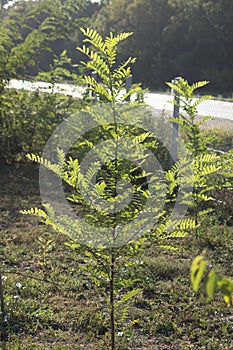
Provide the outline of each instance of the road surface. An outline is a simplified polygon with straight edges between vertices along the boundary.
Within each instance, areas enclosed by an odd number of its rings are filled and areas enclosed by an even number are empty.
[[[52,87],[50,83],[42,82],[31,82],[19,80],[11,80],[9,86],[10,87],[19,89],[34,90],[39,88],[44,91],[52,91],[59,92],[76,97],[81,97],[84,90],[83,88],[66,84],[55,84],[52,90]],[[224,101],[215,100],[204,101],[200,104],[198,108],[198,116],[212,116],[216,118],[227,119],[233,120],[233,103]],[[145,102],[156,109],[154,110],[163,111],[170,114],[173,111],[172,96],[165,94],[149,93],[145,95]]]

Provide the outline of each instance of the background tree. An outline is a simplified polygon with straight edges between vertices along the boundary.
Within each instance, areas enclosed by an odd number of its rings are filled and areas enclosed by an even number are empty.
[[[12,79],[26,79],[42,70],[52,70],[50,77],[56,80],[60,75],[63,79],[71,76],[70,72],[65,68],[69,67],[72,71],[72,65],[70,60],[65,54],[63,46],[59,44],[61,40],[67,41],[67,36],[71,37],[72,29],[76,29],[81,22],[82,15],[77,16],[83,2],[79,1],[45,1],[23,1],[17,2],[5,9],[0,21],[1,25],[0,48],[0,137],[1,143],[0,158],[10,161],[17,159],[21,159],[23,152],[34,149],[41,150],[52,130],[61,120],[72,104],[71,98],[54,94],[47,94],[37,91],[33,92],[12,90],[6,89],[8,82]],[[58,51],[58,57],[55,56]]]
[[[163,28],[166,27],[168,21],[171,14],[170,8],[167,1],[155,0],[123,0],[119,1],[114,1],[102,7],[102,9],[94,16],[94,22],[97,28],[104,34],[110,30],[116,32],[122,29],[127,30],[134,31],[134,36],[128,41],[127,45],[122,46],[121,53],[123,57],[129,54],[138,56],[138,60],[133,69],[136,81],[140,81],[147,86],[152,87],[158,85],[157,72],[161,54],[162,38]],[[159,85],[163,85],[161,81]]]
[[[127,53],[138,56],[138,61],[134,68],[135,79],[143,82],[147,87],[156,88],[165,88],[164,81],[168,81],[175,76],[183,76],[190,81],[198,79],[206,79],[211,76],[211,84],[208,88],[214,92],[232,92],[232,72],[231,65],[233,52],[232,47],[233,35],[232,25],[233,21],[232,8],[233,4],[230,0],[216,1],[211,0],[205,1],[198,0],[194,1],[190,0],[119,0],[121,1],[102,2],[102,6],[98,9],[93,18],[95,26],[102,34],[106,34],[110,29],[114,32],[120,30],[133,31],[135,35],[121,50],[122,56],[126,57]]]
[[[76,1],[71,0],[61,1],[63,0],[47,1],[32,1],[30,0],[17,2],[10,6],[5,10],[1,20],[3,34],[2,39],[8,40],[8,45],[3,45],[6,53],[5,57],[9,54],[12,48],[20,54],[21,65],[24,69],[24,73],[28,76],[35,76],[40,71],[48,71],[53,61],[54,56],[59,55],[66,49],[69,56],[76,57],[76,47],[82,38],[82,36],[79,30],[80,25],[87,24],[91,17],[94,10],[98,5],[94,4],[89,1],[80,0]],[[29,52],[29,46],[34,47],[35,53],[34,58],[36,58],[35,62],[30,61],[25,63],[23,56],[27,47]],[[21,74],[18,70],[17,62],[14,62],[16,71]],[[8,39],[9,35],[12,40],[10,43]],[[8,34],[5,33],[8,29]]]
[[[165,49],[165,64],[160,67],[163,72],[167,66],[169,73],[174,72],[174,75],[179,75],[184,76],[192,81],[197,77],[203,79],[211,76],[211,82],[210,89],[213,90],[232,91],[232,71],[229,62],[232,62],[232,42],[233,38],[232,31],[232,2],[227,0],[221,1],[184,1],[170,0],[170,5],[173,9],[175,15],[170,18],[170,21],[164,33],[164,40],[163,44]],[[166,61],[169,63],[166,67]]]

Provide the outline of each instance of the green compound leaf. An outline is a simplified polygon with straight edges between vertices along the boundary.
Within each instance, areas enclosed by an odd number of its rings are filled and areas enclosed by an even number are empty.
[[[213,299],[215,294],[219,288],[219,287],[218,283],[221,278],[215,271],[216,270],[212,270],[208,273],[206,283],[206,292],[209,298]]]
[[[135,296],[139,294],[142,290],[143,289],[138,289],[140,288],[136,289],[130,291],[124,295],[121,299],[121,300],[118,301],[117,305],[119,306]]]
[[[203,258],[203,256],[197,256],[194,260],[191,267],[191,283],[194,290],[195,291],[197,291],[199,287],[201,281],[204,275],[207,264],[207,260],[206,262]]]

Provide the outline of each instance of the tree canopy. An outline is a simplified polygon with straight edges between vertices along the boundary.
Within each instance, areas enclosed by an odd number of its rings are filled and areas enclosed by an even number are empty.
[[[19,50],[22,54],[26,46],[31,47],[31,50],[37,50],[37,58],[38,66],[33,68],[31,58],[25,66],[25,59],[21,58],[20,67],[30,75],[36,75],[38,70],[47,71],[52,62],[53,54],[58,55],[66,49],[74,64],[78,64],[81,58],[76,49],[83,37],[79,26],[95,28],[105,37],[111,30],[115,35],[124,31],[135,33],[132,37],[120,47],[119,57],[123,62],[129,54],[138,59],[133,69],[134,81],[143,83],[145,87],[156,89],[166,89],[164,82],[169,81],[176,76],[182,76],[191,82],[206,79],[211,81],[209,88],[210,92],[231,95],[233,88],[233,72],[232,68],[233,54],[233,2],[229,0],[110,0],[95,1],[87,0],[20,0],[6,7],[8,0],[1,0],[0,5],[0,19],[2,27],[2,32],[0,49],[5,61],[13,47],[14,56]],[[46,50],[46,46],[50,51]]]
[[[94,17],[94,24],[104,35],[109,31],[118,32],[122,30],[133,31],[134,35],[130,42],[122,48],[123,58],[129,53],[139,58],[134,71],[136,80],[142,81],[145,85],[151,88],[160,88],[164,86],[164,82],[178,76],[182,76],[191,81],[198,79],[211,79],[210,89],[220,92],[232,92],[232,85],[233,73],[232,69],[233,53],[233,3],[229,0],[146,0],[119,0],[104,2]]]
[[[0,21],[1,27],[0,50],[1,54],[0,65],[0,80],[8,80],[15,77],[36,75],[40,71],[48,71],[55,55],[60,55],[64,50],[68,50],[71,57],[77,55],[76,47],[79,40],[80,33],[79,27],[88,23],[88,20],[92,15],[97,5],[93,4],[89,1],[81,0],[27,0],[29,1],[22,0],[6,6],[7,1],[2,1]]]

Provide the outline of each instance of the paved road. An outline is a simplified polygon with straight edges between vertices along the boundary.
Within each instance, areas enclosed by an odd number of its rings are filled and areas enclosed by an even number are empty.
[[[38,89],[38,88],[43,91],[50,92],[60,92],[67,95],[71,95],[75,97],[81,97],[84,90],[84,89],[79,87],[66,84],[58,84],[58,83],[52,88],[52,84],[45,82],[32,82],[12,79],[9,84],[9,87],[12,88],[20,89],[24,89],[32,91]]]
[[[233,120],[233,103],[229,102],[214,100],[209,100],[201,103],[198,109],[198,114],[201,116],[209,115],[218,118],[225,119],[229,119]],[[173,110],[172,97],[166,94],[148,93],[145,97],[145,101],[151,106],[160,111],[164,111],[171,114]],[[9,86],[10,87],[17,88],[21,89],[22,88],[29,90],[34,90],[38,88],[42,89],[44,91],[52,91],[51,84],[43,82],[38,82],[32,83],[27,81],[17,80],[11,80]],[[68,95],[72,95],[76,97],[81,97],[83,90],[82,88],[66,84],[55,84],[54,91],[63,93]]]
[[[214,100],[205,101],[200,104],[198,108],[198,114],[201,116],[209,115],[218,118],[230,119],[233,120],[233,104],[232,102],[228,102],[216,100],[212,99]],[[171,103],[172,99],[169,95],[152,93],[148,93],[150,94],[146,95],[145,101],[156,109],[163,110],[168,112],[172,112],[173,110],[173,104]]]

